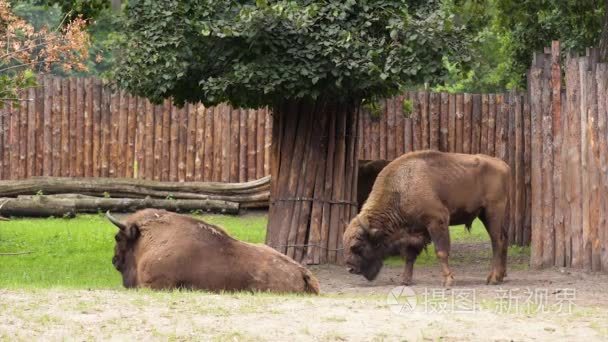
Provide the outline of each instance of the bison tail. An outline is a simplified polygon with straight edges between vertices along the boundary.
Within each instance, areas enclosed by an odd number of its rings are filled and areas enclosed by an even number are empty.
[[[305,269],[303,273],[303,279],[305,284],[304,291],[308,293],[317,294],[321,293],[320,292],[320,287],[319,283],[317,279],[309,270]]]

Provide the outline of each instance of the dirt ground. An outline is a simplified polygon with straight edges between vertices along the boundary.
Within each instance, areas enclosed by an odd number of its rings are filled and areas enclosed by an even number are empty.
[[[14,290],[0,289],[0,340],[146,340],[285,341],[289,340],[306,341],[480,341],[573,340],[598,341],[608,339],[608,276],[561,270],[532,271],[525,268],[524,260],[511,260],[506,282],[499,286],[486,286],[485,279],[489,265],[487,258],[477,258],[473,261],[459,262],[473,251],[487,246],[462,245],[454,247],[455,286],[448,291],[442,287],[438,266],[415,267],[415,285],[405,290],[398,288],[401,267],[385,267],[375,282],[368,282],[360,276],[348,274],[343,267],[333,266],[312,267],[322,286],[323,293],[320,297],[264,294],[212,294],[197,292],[163,292],[116,290],[76,290],[66,289]]]

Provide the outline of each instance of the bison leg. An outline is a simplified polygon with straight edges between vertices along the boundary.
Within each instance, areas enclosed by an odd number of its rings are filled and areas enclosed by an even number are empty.
[[[495,285],[501,283],[506,275],[506,265],[508,244],[507,237],[507,233],[503,226],[506,204],[502,204],[492,208],[487,208],[481,218],[482,221],[487,230],[490,237],[493,251],[492,268],[490,273],[487,278],[487,284]]]
[[[422,249],[415,247],[409,246],[405,248],[404,255],[406,263],[405,264],[404,271],[401,284],[407,286],[412,284],[413,280],[413,270],[414,264],[416,260]]]
[[[449,267],[448,261],[450,250],[450,243],[449,228],[448,224],[449,220],[449,215],[447,215],[443,218],[435,218],[430,221],[428,225],[428,230],[435,248],[437,257],[441,266],[444,279],[443,286],[448,287],[452,286],[454,279],[453,273]]]

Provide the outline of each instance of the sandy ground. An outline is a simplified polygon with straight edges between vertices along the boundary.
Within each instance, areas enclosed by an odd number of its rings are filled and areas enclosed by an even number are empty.
[[[311,268],[321,282],[323,294],[319,297],[307,296],[256,294],[212,294],[197,292],[163,292],[116,290],[76,290],[64,289],[14,290],[0,289],[0,340],[128,340],[303,341],[435,341],[517,341],[536,340],[593,341],[608,340],[608,276],[560,270],[534,271],[526,270],[519,260],[512,260],[506,283],[499,286],[487,286],[484,282],[490,261],[481,257],[472,262],[455,263],[456,284],[450,291],[440,287],[440,275],[438,266],[416,267],[414,286],[405,290],[398,287],[401,268],[385,267],[376,282],[368,282],[361,277],[348,274],[341,266],[319,266]],[[458,259],[458,254],[481,247],[464,245],[454,249],[454,259]]]

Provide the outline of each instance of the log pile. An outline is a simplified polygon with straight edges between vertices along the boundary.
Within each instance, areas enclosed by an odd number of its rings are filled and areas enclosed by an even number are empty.
[[[238,214],[240,208],[264,208],[268,206],[270,177],[268,176],[251,182],[239,183],[190,182],[186,183],[153,181],[133,179],[99,178],[72,178],[36,177],[24,180],[14,180],[0,181],[0,216],[24,216],[29,217],[72,216],[77,213],[93,213],[109,210],[116,212],[130,212],[145,208],[154,208],[175,211],[200,211]]]

